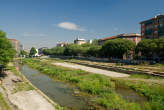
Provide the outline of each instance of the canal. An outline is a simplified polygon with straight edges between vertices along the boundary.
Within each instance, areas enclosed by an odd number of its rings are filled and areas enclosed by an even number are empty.
[[[36,70],[31,68],[26,65],[19,65],[19,69],[21,73],[25,75],[28,80],[36,87],[39,89],[51,99],[55,102],[62,106],[66,107],[73,110],[87,110],[91,107],[88,104],[89,101],[92,100],[87,97],[77,96],[73,90],[77,88],[74,88],[68,83],[61,82],[53,80],[54,79],[44,74],[39,72]],[[131,89],[123,87],[121,87],[117,85],[116,90],[117,93],[125,99],[130,101],[131,102],[136,102],[142,105],[143,103],[144,102],[148,100],[143,96],[139,94]]]

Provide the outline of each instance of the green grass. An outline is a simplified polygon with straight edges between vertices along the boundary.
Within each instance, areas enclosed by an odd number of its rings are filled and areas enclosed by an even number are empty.
[[[16,70],[15,66],[7,66],[7,70],[8,69],[17,76],[23,77],[22,76],[20,72]]]
[[[164,86],[162,85],[154,84],[150,83],[146,83],[143,81],[132,81],[124,80],[118,79],[120,80],[117,80],[121,85],[128,86],[136,91],[137,91],[143,94],[147,97],[148,97],[149,101],[149,102],[145,104],[144,110],[164,110]]]
[[[3,96],[0,92],[0,109],[3,110],[11,110],[11,109],[3,97]]]
[[[96,74],[90,74],[87,72],[80,70],[76,70],[67,68],[59,67],[61,66],[56,66],[43,62],[42,62],[37,59],[24,59],[24,62],[29,65],[29,66],[38,70],[41,72],[50,76],[57,80],[64,81],[71,83],[73,83],[80,91],[91,95],[96,98],[91,102],[101,106],[109,110],[141,110],[141,109],[140,105],[136,103],[132,103],[126,100],[125,100],[115,92],[115,82],[114,82],[108,77],[102,75]]]
[[[69,110],[66,108],[62,107],[58,105],[55,106],[56,110]]]
[[[18,82],[16,85],[16,86],[13,91],[13,93],[15,93],[21,91],[27,91],[35,89],[27,82]]]

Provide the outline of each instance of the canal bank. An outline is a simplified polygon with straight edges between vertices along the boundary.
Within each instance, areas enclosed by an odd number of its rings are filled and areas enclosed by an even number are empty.
[[[10,64],[9,69],[9,70],[5,72],[5,76],[2,79],[2,85],[3,95],[4,97],[11,109],[6,109],[9,110],[48,110],[58,110],[59,106],[55,103],[48,97],[38,89],[32,84],[30,82],[26,77],[17,70],[16,70],[14,66]]]

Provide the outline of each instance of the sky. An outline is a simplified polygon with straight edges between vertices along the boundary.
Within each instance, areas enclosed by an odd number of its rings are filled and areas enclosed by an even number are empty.
[[[77,37],[86,39],[87,40],[94,39],[98,39],[124,33],[140,33],[140,26],[139,22],[153,17],[159,14],[164,14],[164,0],[0,0],[0,29],[6,32],[8,38],[13,38],[19,40],[21,44],[23,44],[24,48],[27,49],[31,48],[32,46],[37,48],[44,47],[50,47],[48,48],[54,47],[57,43],[62,42],[67,42],[71,43]]]

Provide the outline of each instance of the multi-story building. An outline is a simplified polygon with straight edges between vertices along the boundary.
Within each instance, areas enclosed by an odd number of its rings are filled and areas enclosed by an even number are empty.
[[[19,53],[20,51],[20,44],[18,40],[14,39],[8,39],[11,43],[15,50]]]
[[[104,43],[105,41],[118,38],[123,39],[125,39],[133,41],[136,45],[140,42],[142,37],[141,36],[140,34],[132,33],[128,34],[121,34],[114,36],[104,38],[99,40],[99,43],[100,45]]]
[[[164,15],[159,15],[157,16],[156,16],[153,18],[140,22],[141,26],[141,34],[143,38],[150,38],[151,39],[164,37]]]
[[[85,39],[80,39],[78,38],[74,40],[74,44],[80,45],[86,43]]]

